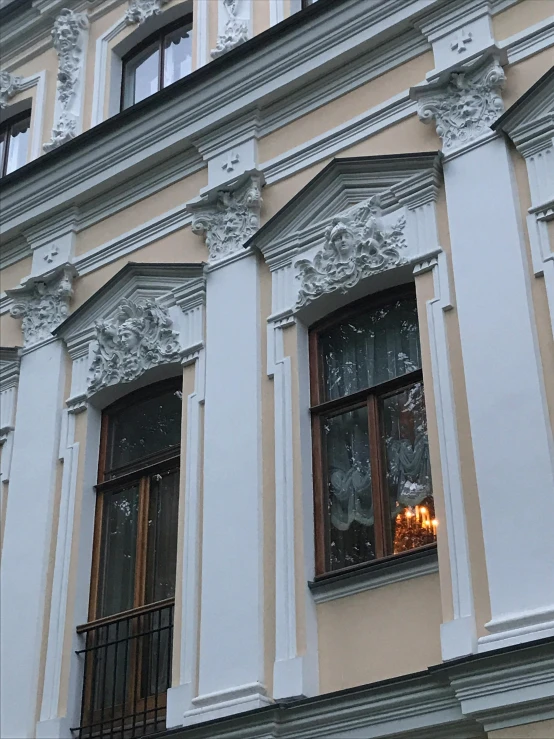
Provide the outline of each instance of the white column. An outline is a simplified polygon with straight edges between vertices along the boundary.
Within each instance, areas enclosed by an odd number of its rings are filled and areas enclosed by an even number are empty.
[[[34,736],[39,680],[39,669],[47,593],[47,574],[52,533],[58,446],[64,375],[64,360],[62,342],[52,340],[24,354],[21,359],[13,454],[2,559],[1,588],[1,686],[1,736],[16,739]]]
[[[261,364],[257,259],[253,252],[237,253],[209,271],[207,283],[206,360],[206,378],[200,640],[199,659],[199,696],[192,701],[194,708],[185,714],[185,723],[204,721],[232,713],[254,709],[269,703],[263,683],[263,587],[261,445]]]
[[[529,285],[529,272],[518,214],[518,205],[510,159],[503,139],[495,138],[445,163],[444,170],[452,245],[453,262],[472,437],[480,499],[491,602],[492,620],[486,625],[492,635],[479,640],[483,649],[554,634],[554,540],[547,512],[554,502],[554,474],[552,432],[549,423]]]

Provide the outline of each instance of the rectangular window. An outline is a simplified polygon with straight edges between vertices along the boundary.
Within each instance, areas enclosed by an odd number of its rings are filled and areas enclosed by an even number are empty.
[[[6,175],[21,167],[27,163],[30,137],[30,126],[31,114],[29,110],[5,121],[0,127],[0,176]]]
[[[436,543],[437,522],[435,518],[429,457],[416,302],[413,291],[390,292],[375,300],[351,307],[314,327],[310,335],[310,350],[313,438],[317,576],[354,567]]]
[[[79,738],[101,735],[107,738],[123,735],[132,725],[134,737],[165,728],[165,694],[170,684],[173,613],[176,570],[182,397],[180,381],[171,380],[131,394],[103,413],[91,588],[90,622],[77,629],[86,636],[82,717]]]

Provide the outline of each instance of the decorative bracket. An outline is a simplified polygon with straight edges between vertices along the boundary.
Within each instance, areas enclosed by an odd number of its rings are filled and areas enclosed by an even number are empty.
[[[211,57],[214,59],[229,51],[244,42],[248,40],[249,34],[248,21],[237,17],[238,7],[242,0],[222,0],[222,4],[226,12],[228,17],[223,30],[218,37],[216,47],[211,52]]]
[[[10,99],[21,89],[23,81],[23,77],[13,75],[7,71],[0,72],[0,109],[6,108]]]
[[[130,0],[128,9],[125,15],[125,21],[128,25],[135,24],[141,24],[154,15],[160,15],[163,11],[163,7],[170,0]]]

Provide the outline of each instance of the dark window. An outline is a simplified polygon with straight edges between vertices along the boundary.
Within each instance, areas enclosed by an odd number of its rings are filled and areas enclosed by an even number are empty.
[[[0,177],[12,172],[26,164],[28,157],[28,153],[30,133],[30,123],[31,115],[30,110],[5,121],[0,127]]]
[[[430,469],[416,302],[413,292],[392,291],[376,300],[356,305],[311,330],[310,345],[316,534],[317,575],[353,567],[435,543],[437,523],[435,518]]]
[[[148,38],[123,58],[121,109],[127,108],[189,74],[192,70],[192,19],[190,15],[185,19],[164,28]]]
[[[103,413],[91,588],[90,621],[77,630],[86,636],[83,699],[82,716],[79,737],[140,736],[165,727],[165,696],[170,683],[173,615],[176,572],[182,396],[180,381],[171,380],[131,394]]]

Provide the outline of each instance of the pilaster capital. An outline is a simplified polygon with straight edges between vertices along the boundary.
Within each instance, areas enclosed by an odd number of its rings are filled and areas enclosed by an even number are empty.
[[[496,55],[485,55],[476,61],[466,65],[460,65],[439,75],[436,81],[410,88],[411,97],[417,101],[419,119],[426,124],[435,121],[437,133],[443,140],[443,150],[446,155],[459,150],[486,136],[491,134],[490,127],[503,111],[504,107],[501,92],[504,86],[506,79],[503,69]]]
[[[69,304],[73,294],[73,279],[77,276],[77,272],[73,265],[66,263],[39,277],[30,277],[18,287],[5,292],[13,301],[10,311],[13,318],[21,318],[24,343],[24,349],[43,342],[52,338],[52,333],[68,315],[69,309]]]
[[[75,108],[78,96],[78,89],[84,61],[86,31],[89,25],[86,13],[74,11],[66,8],[61,11],[54,24],[52,31],[53,44],[58,56],[57,108],[58,112],[52,132],[51,140],[44,145],[44,150],[49,151],[72,139],[77,133],[77,126],[78,112]]]
[[[261,190],[264,183],[263,174],[252,169],[233,182],[220,188],[215,188],[200,198],[187,204],[187,208],[193,213],[192,228],[194,233],[204,235],[211,262],[222,259],[240,251],[244,245],[259,229],[262,200]]]

